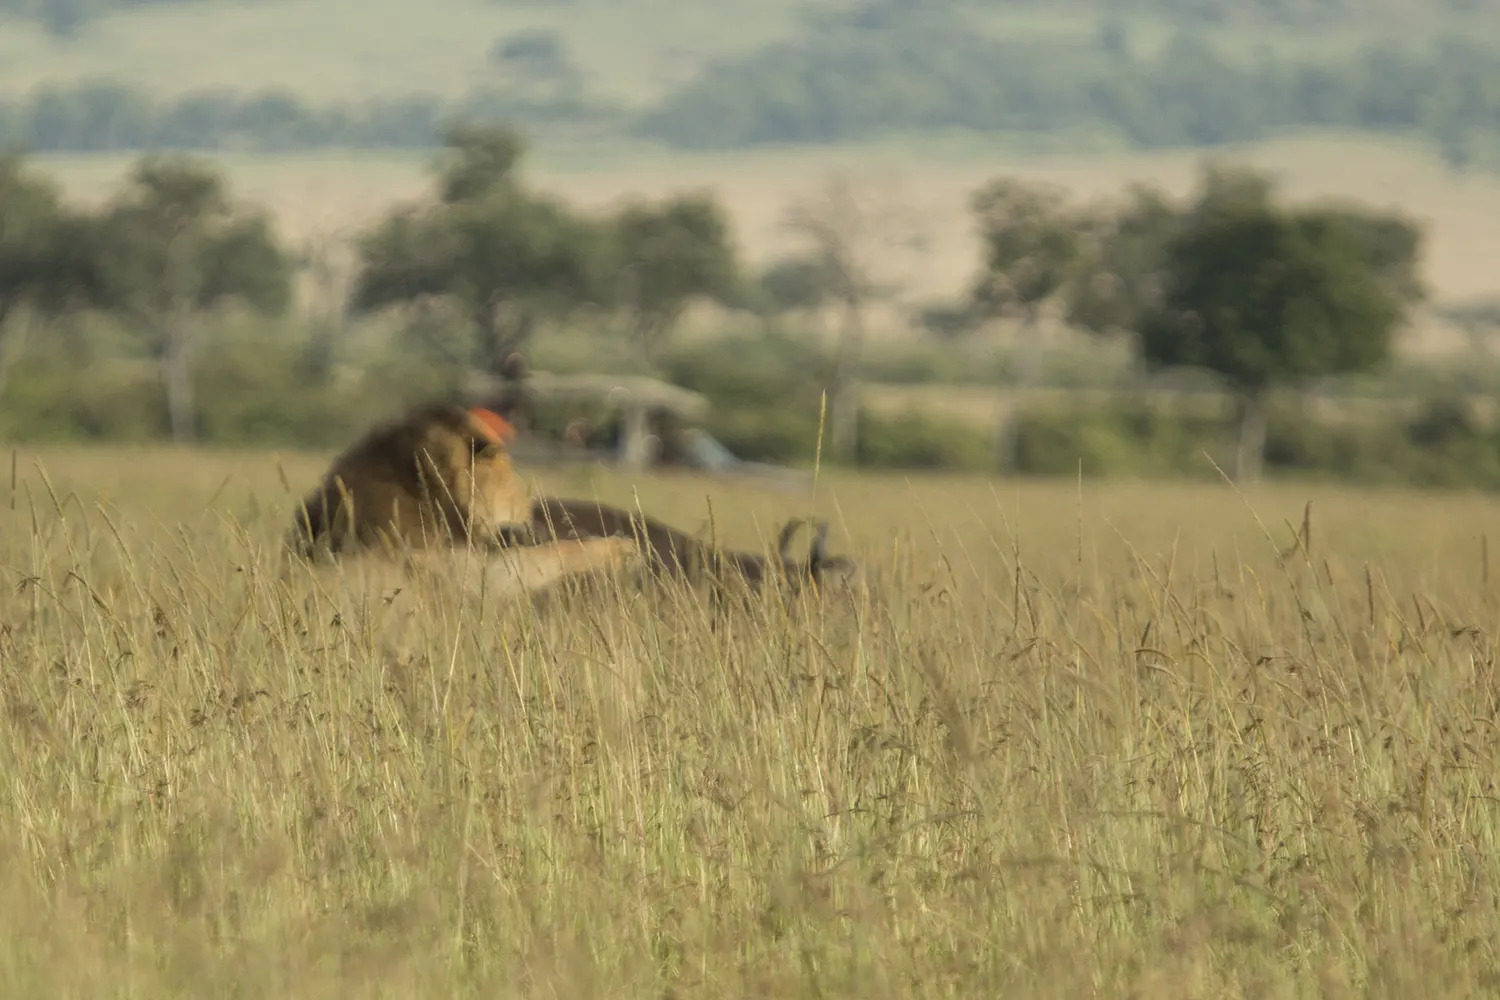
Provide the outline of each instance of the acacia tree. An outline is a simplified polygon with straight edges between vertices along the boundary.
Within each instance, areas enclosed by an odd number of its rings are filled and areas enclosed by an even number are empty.
[[[1193,365],[1218,372],[1236,393],[1239,415],[1235,478],[1251,482],[1260,475],[1266,430],[1268,394],[1274,385],[1303,386],[1316,378],[1371,368],[1388,356],[1391,336],[1411,305],[1426,293],[1416,273],[1423,232],[1408,220],[1351,206],[1323,205],[1288,210],[1276,205],[1271,179],[1254,170],[1210,164],[1203,170],[1195,196],[1182,207],[1151,188],[1134,187],[1119,207],[1099,213],[1087,227],[1079,266],[1066,289],[1068,321],[1096,333],[1125,333],[1135,338],[1147,369]]]
[[[93,249],[92,219],[63,205],[57,185],[29,169],[20,155],[0,155],[0,388],[4,385],[14,361],[24,346],[30,316],[40,319],[51,318],[72,307],[88,305],[95,295],[97,278]]]
[[[100,221],[97,264],[100,280],[95,303],[118,314],[147,337],[148,345],[161,364],[174,440],[185,443],[194,437],[196,419],[191,372],[191,349],[204,313],[236,301],[266,315],[283,313],[290,299],[292,264],[276,240],[266,215],[231,201],[221,176],[207,164],[187,157],[147,157],[138,160],[124,189],[106,209]]]
[[[441,296],[456,304],[471,326],[466,362],[495,371],[507,356],[523,347],[543,318],[563,315],[582,306],[602,304],[610,251],[605,230],[573,214],[562,203],[526,191],[514,178],[514,167],[522,152],[521,142],[509,128],[469,125],[448,132],[448,145],[437,159],[438,197],[433,203],[398,209],[367,234],[359,243],[359,265],[350,300],[353,311],[371,311]]]
[[[301,363],[301,372],[316,384],[325,385],[333,374],[338,338],[343,327],[350,280],[350,264],[346,245],[328,236],[320,235],[305,241],[298,256],[297,265],[306,272],[307,296],[306,301],[309,336]]]
[[[755,281],[754,293],[756,310],[768,321],[790,314],[816,312],[826,305],[830,279],[825,273],[825,263],[819,258],[809,253],[778,258],[765,266]]]
[[[900,282],[883,276],[882,258],[889,258],[891,250],[920,248],[922,238],[914,218],[894,193],[842,174],[835,174],[809,195],[791,203],[784,224],[804,245],[805,251],[797,257],[797,280],[814,278],[821,283],[821,294],[814,296],[805,287],[798,293],[808,303],[837,305],[841,315],[830,380],[830,450],[834,458],[847,462],[855,458],[858,437],[859,369],[862,362],[867,313],[873,304],[896,295]]]
[[[1167,246],[1184,222],[1184,213],[1159,191],[1141,184],[1130,188],[1121,205],[1098,208],[1085,230],[1079,258],[1072,279],[1064,290],[1066,319],[1072,326],[1100,335],[1121,334],[1134,336],[1145,316],[1159,305],[1162,292]]]
[[[1268,394],[1274,386],[1375,368],[1389,356],[1393,334],[1423,290],[1415,272],[1422,231],[1406,220],[1345,208],[1286,209],[1263,197],[1212,200],[1206,195],[1166,244],[1161,297],[1142,316],[1139,333],[1142,356],[1150,366],[1199,366],[1221,375],[1239,398],[1239,434],[1234,476],[1238,482],[1254,482],[1261,474],[1266,434]]]
[[[1040,365],[1040,318],[1045,305],[1062,291],[1073,276],[1081,255],[1085,217],[1071,207],[1061,189],[1004,178],[991,182],[975,194],[972,205],[984,247],[984,265],[971,293],[974,314],[981,318],[1010,317],[1019,320],[1019,347],[1012,385],[1017,398],[1035,383]],[[996,431],[996,455],[1001,468],[1011,469],[1015,466],[1020,406],[1015,405],[999,419]]]
[[[1142,184],[1131,185],[1120,203],[1096,206],[1081,217],[1082,239],[1075,268],[1064,290],[1066,321],[1079,328],[1102,335],[1124,333],[1134,336],[1148,314],[1159,309],[1164,288],[1169,244],[1190,224],[1240,209],[1270,205],[1273,189],[1269,179],[1257,171],[1209,162],[1201,174],[1198,193],[1188,205],[1180,207],[1159,190]]]
[[[506,126],[469,123],[455,123],[444,130],[442,147],[434,163],[438,181],[438,198],[445,204],[476,200],[502,187],[512,186],[515,181],[515,169],[526,152],[526,144],[520,133]]]
[[[717,201],[707,194],[677,196],[659,205],[636,203],[623,207],[614,224],[620,276],[618,303],[629,318],[632,333],[648,358],[654,357],[663,339],[674,329],[688,305],[698,298],[728,302],[737,294],[738,268],[727,215]]]
[[[56,244],[56,230],[62,211],[59,193],[55,184],[29,170],[20,155],[10,154],[0,158],[0,327],[16,311],[39,297],[48,278],[50,259]]]

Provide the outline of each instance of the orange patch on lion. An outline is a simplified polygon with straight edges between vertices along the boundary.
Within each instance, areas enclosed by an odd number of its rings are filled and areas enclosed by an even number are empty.
[[[513,441],[516,435],[514,427],[500,415],[491,410],[481,407],[471,407],[468,411],[469,416],[481,428],[489,434],[494,442],[508,445]]]

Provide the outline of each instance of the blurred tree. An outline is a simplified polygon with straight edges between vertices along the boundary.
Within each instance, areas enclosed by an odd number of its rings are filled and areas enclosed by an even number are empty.
[[[610,250],[602,228],[574,215],[561,203],[531,194],[507,183],[492,187],[487,194],[432,206],[400,209],[377,226],[360,244],[360,265],[350,301],[354,311],[372,311],[437,295],[453,299],[472,325],[467,362],[494,372],[507,356],[526,347],[541,320],[566,315],[582,306],[602,304]]]
[[[784,224],[807,248],[796,260],[795,270],[783,270],[777,280],[792,280],[781,287],[809,305],[835,304],[841,313],[831,372],[829,398],[830,450],[836,461],[854,462],[858,451],[859,374],[863,356],[866,314],[875,303],[895,297],[901,288],[900,279],[887,277],[898,269],[892,265],[891,250],[919,250],[925,245],[920,224],[896,192],[881,185],[836,172],[811,193],[791,203]],[[821,287],[817,293],[806,283],[815,279]]]
[[[98,266],[101,279],[96,303],[119,314],[147,336],[153,353],[161,362],[174,441],[190,441],[196,433],[190,352],[200,315],[233,301],[269,316],[282,313],[290,300],[292,264],[277,242],[266,215],[230,201],[222,176],[207,164],[190,158],[147,156],[137,162],[122,193],[107,206],[101,218]]]
[[[1060,188],[1000,178],[977,191],[972,202],[984,248],[984,264],[972,292],[975,314],[982,317],[1009,317],[1020,321],[1013,391],[1017,399],[997,424],[996,453],[1001,469],[1015,469],[1021,396],[1035,383],[1039,373],[1041,343],[1039,320],[1043,309],[1072,280],[1082,255],[1085,216],[1070,206]]]
[[[0,387],[24,347],[30,323],[24,312],[40,318],[52,317],[70,308],[88,305],[93,300],[98,277],[93,252],[93,221],[83,213],[70,210],[62,202],[57,185],[31,170],[19,154],[0,155]]]
[[[438,177],[439,199],[446,204],[481,199],[497,190],[513,188],[515,168],[527,149],[525,141],[519,132],[505,125],[458,123],[445,128],[442,138],[443,144],[435,165]]]
[[[1234,475],[1238,482],[1254,482],[1261,473],[1265,445],[1268,392],[1273,386],[1375,368],[1389,356],[1393,334],[1424,291],[1416,275],[1422,231],[1407,220],[1351,208],[1288,209],[1272,203],[1269,183],[1244,173],[1211,172],[1205,174],[1202,193],[1166,246],[1160,301],[1145,310],[1140,323],[1141,351],[1149,366],[1197,366],[1220,374],[1240,397],[1240,428]]]
[[[763,269],[755,283],[754,295],[756,308],[765,318],[772,319],[800,312],[815,313],[826,305],[831,278],[826,272],[826,262],[814,255],[801,254],[778,258]]]
[[[1077,267],[1064,292],[1066,317],[1070,324],[1097,334],[1129,333],[1133,337],[1146,313],[1156,307],[1160,300],[1167,245],[1182,223],[1182,213],[1159,191],[1140,184],[1129,188],[1122,205],[1099,208],[1086,228]]]
[[[1299,213],[1314,231],[1334,231],[1350,239],[1359,249],[1365,263],[1380,281],[1388,285],[1402,301],[1411,303],[1425,300],[1429,290],[1420,275],[1420,262],[1425,234],[1420,224],[1403,214],[1386,212],[1373,212],[1359,206],[1337,204],[1310,207]]]
[[[1063,292],[1066,318],[1072,325],[1094,333],[1136,335],[1146,315],[1159,309],[1163,292],[1169,243],[1193,220],[1200,221],[1236,209],[1269,205],[1273,189],[1268,177],[1251,169],[1210,162],[1202,169],[1198,194],[1186,208],[1173,203],[1162,191],[1142,184],[1131,185],[1120,204],[1097,206],[1080,218],[1081,244],[1077,264]]]
[[[967,296],[957,299],[933,299],[919,306],[913,312],[913,322],[921,329],[933,337],[950,341],[974,332],[980,324],[980,318],[973,302]]]
[[[656,356],[662,341],[670,334],[688,305],[695,299],[710,299],[728,303],[738,296],[738,268],[727,215],[717,201],[708,195],[684,195],[653,205],[638,203],[626,206],[615,220],[615,236],[620,268],[618,303],[629,317],[632,332],[649,360]]]
[[[305,272],[307,279],[307,314],[309,336],[303,352],[299,375],[306,377],[313,385],[326,386],[333,375],[339,338],[345,327],[345,312],[349,298],[351,263],[348,257],[347,245],[331,236],[321,234],[305,241],[297,254],[296,265]]]
[[[19,154],[0,156],[0,327],[18,310],[27,306],[61,306],[73,290],[71,278],[59,270],[59,256],[69,250],[66,230],[69,214],[62,204],[57,185],[31,170]]]

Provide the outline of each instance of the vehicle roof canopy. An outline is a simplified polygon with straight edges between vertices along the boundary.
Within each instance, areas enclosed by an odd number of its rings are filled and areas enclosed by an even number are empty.
[[[526,391],[539,400],[592,402],[613,409],[638,405],[653,411],[663,411],[685,420],[702,420],[709,412],[709,400],[702,394],[649,376],[596,374],[590,373],[564,375],[534,370],[526,379]],[[502,391],[506,383],[499,378],[486,373],[472,373],[466,381],[466,393],[478,397],[493,396]]]

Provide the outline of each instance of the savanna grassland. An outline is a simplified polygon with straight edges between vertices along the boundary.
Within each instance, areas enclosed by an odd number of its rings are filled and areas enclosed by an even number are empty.
[[[640,506],[679,527],[754,548],[795,513],[828,517],[834,549],[863,559],[870,586],[712,618],[700,592],[620,587],[509,605],[417,589],[417,614],[353,603],[285,564],[279,546],[293,504],[329,456],[203,449],[22,447],[0,478],[0,994],[25,996],[560,997],[1471,997],[1500,993],[1498,585],[1489,551],[1500,513],[1486,495],[1270,484],[1242,493],[1224,484],[822,473],[810,499],[690,476],[545,471],[545,490]],[[1185,195],[1206,152],[1270,172],[1293,201],[1333,195],[1410,215],[1425,228],[1422,270],[1437,306],[1491,295],[1499,249],[1492,3],[1249,4],[1240,16],[1191,0],[1054,5],[890,2],[513,2],[40,3],[0,0],[0,133],[27,140],[39,165],[83,203],[111,196],[143,150],[182,147],[212,157],[237,197],[267,208],[291,249],[332,251],[348,268],[300,281],[297,319],[236,339],[205,325],[198,397],[207,428],[294,428],[413,390],[413,357],[355,329],[314,395],[293,379],[309,329],[343,315],[356,235],[431,187],[436,121],[457,112],[526,123],[525,184],[589,211],[705,188],[722,201],[748,274],[801,247],[785,225],[787,206],[845,170],[907,229],[867,263],[894,298],[869,312],[872,364],[919,343],[914,311],[967,290],[983,260],[969,198],[996,176],[1059,184],[1082,201],[1119,195],[1133,181]],[[160,427],[156,356],[131,340],[117,357],[63,325],[6,346],[56,385],[0,359],[7,398],[27,418],[89,399],[72,433]],[[955,352],[930,380],[868,378],[863,398],[887,435],[920,413],[993,426],[998,393]],[[606,369],[634,346],[560,325],[538,340],[543,367]],[[1407,435],[1369,440],[1472,472],[1493,459],[1492,438]],[[1491,350],[1423,311],[1400,349]],[[1059,468],[1127,439],[1099,423],[1051,444]],[[1361,417],[1429,402],[1415,391],[1334,402]],[[1059,383],[1024,396],[1102,412],[1106,394]],[[776,375],[747,423],[796,416]],[[677,333],[690,349],[724,328],[724,316],[691,314]],[[1342,458],[1360,438],[1292,441]],[[1164,432],[1139,447],[1153,461],[1182,443]],[[30,441],[69,424],[37,420]]]
[[[279,579],[277,545],[291,497],[311,483],[325,456],[149,450],[20,452],[15,493],[4,502],[0,770],[8,793],[0,810],[0,981],[9,996],[1077,996],[1224,997],[1492,995],[1498,982],[1495,598],[1485,539],[1500,536],[1500,513],[1481,496],[1213,486],[830,475],[809,500],[690,478],[547,474],[547,489],[640,504],[676,523],[748,546],[809,506],[834,521],[834,546],[867,559],[872,592],[735,617],[715,629],[692,595],[630,592],[503,608],[481,599],[428,609],[406,628],[333,609],[302,576]],[[1313,503],[1307,548],[1293,545],[1306,500]]]

